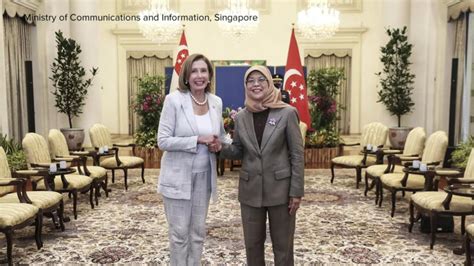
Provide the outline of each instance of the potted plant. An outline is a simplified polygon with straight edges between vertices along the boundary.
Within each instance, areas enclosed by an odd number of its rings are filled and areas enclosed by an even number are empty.
[[[411,128],[407,127],[401,127],[401,117],[406,114],[412,111],[414,103],[411,97],[415,75],[410,73],[410,68],[411,62],[409,61],[412,51],[412,44],[408,43],[408,38],[406,33],[407,29],[406,26],[401,29],[387,29],[387,34],[390,38],[386,45],[381,48],[381,60],[383,64],[383,71],[375,74],[380,77],[380,84],[381,88],[378,92],[379,98],[377,102],[382,102],[386,107],[390,114],[396,116],[398,121],[398,126],[389,128],[389,138],[392,148],[403,148],[407,136]]]
[[[26,156],[23,150],[21,145],[17,143],[14,139],[9,139],[8,140],[7,135],[0,135],[0,145],[4,150],[7,156],[8,163],[11,171],[14,171],[27,169],[27,161]]]
[[[453,166],[460,168],[466,168],[467,164],[472,148],[474,148],[474,136],[470,136],[469,138],[459,144],[452,153],[451,155],[451,159],[450,161]]]
[[[134,135],[135,142],[137,145],[137,154],[145,160],[145,165],[152,162],[159,162],[161,157],[161,153],[157,147],[157,136],[156,136],[164,100],[164,96],[163,94],[165,82],[165,77],[161,76],[154,76],[146,75],[143,77],[137,78],[138,84],[138,90],[132,105],[131,107],[138,116],[138,121],[139,125],[137,131]]]
[[[309,100],[311,116],[312,121],[307,136],[306,145],[308,149],[306,149],[307,157],[312,159],[305,164],[309,167],[312,167],[314,163],[328,162],[331,158],[339,155],[340,151],[339,145],[340,143],[340,134],[337,126],[337,122],[339,118],[338,111],[343,108],[337,103],[336,98],[339,94],[341,81],[344,80],[344,73],[342,68],[330,67],[332,68],[323,68],[316,71],[311,71],[307,78],[307,86],[311,92],[311,96],[309,96]]]
[[[79,59],[79,55],[82,51],[80,45],[73,39],[64,37],[62,31],[56,32],[57,56],[54,60],[51,67],[52,75],[50,78],[53,82],[54,91],[52,93],[55,97],[55,105],[59,112],[68,115],[69,128],[61,128],[61,131],[65,136],[70,150],[81,150],[84,139],[84,130],[79,128],[73,128],[72,119],[79,116],[82,112],[89,86],[91,86],[93,77],[97,74],[98,68],[93,68],[90,70],[92,77],[85,79],[86,72]]]

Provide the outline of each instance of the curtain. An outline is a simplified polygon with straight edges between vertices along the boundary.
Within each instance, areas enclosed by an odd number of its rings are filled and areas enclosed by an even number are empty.
[[[454,56],[453,57],[458,59],[457,87],[456,88],[456,101],[455,120],[454,143],[458,143],[461,139],[462,113],[462,97],[463,93],[465,69],[466,56],[467,26],[467,17],[463,14],[453,23],[456,23],[455,36]]]
[[[138,78],[143,77],[147,74],[152,76],[157,75],[165,76],[165,67],[169,67],[172,66],[172,58],[168,55],[150,55],[149,51],[141,54],[137,54],[137,52],[135,52],[128,54],[127,63],[128,89],[128,96],[129,94],[128,103],[130,107],[133,103],[138,90]],[[129,107],[129,134],[133,135],[136,131],[138,127],[139,120],[135,112]]]
[[[326,68],[335,67],[344,69],[345,80],[341,84],[340,93],[336,99],[339,105],[345,107],[340,112],[340,120],[337,121],[337,127],[341,134],[349,134],[350,130],[350,95],[351,73],[351,57],[350,50],[343,50],[341,51],[328,51],[310,52],[305,58],[305,65],[308,73],[313,70],[318,70],[322,68]]]
[[[4,37],[5,57],[6,75],[8,120],[9,126],[9,136],[20,141],[28,131],[27,106],[26,84],[25,75],[25,60],[31,60],[31,45],[30,34],[32,25],[26,23],[24,19],[17,16],[11,17],[6,14],[3,15],[4,29]]]

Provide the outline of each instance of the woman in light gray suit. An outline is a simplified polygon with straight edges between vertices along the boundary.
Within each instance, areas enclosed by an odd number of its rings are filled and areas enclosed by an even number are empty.
[[[211,81],[213,77],[213,69],[209,60],[201,54],[193,54],[188,57],[181,70],[179,81],[179,90],[169,94],[165,99],[158,130],[158,145],[161,150],[165,151],[161,161],[161,167],[158,190],[163,196],[165,211],[169,227],[170,257],[171,265],[200,265],[204,239],[206,234],[205,223],[211,195],[214,201],[217,197],[216,184],[216,156],[207,145],[221,137],[220,141],[225,141],[225,133],[222,121],[222,102],[220,98],[210,93]]]
[[[221,157],[242,160],[239,183],[239,193],[238,197],[241,205],[241,212],[247,260],[248,265],[265,265],[264,252],[264,246],[266,235],[266,225],[267,215],[269,221],[275,265],[294,265],[293,248],[293,242],[295,227],[295,216],[304,192],[304,152],[302,138],[299,127],[299,121],[296,109],[282,102],[280,92],[274,88],[270,72],[266,66],[253,66],[247,71],[244,78],[246,99],[245,108],[236,115],[234,132],[232,145],[220,145],[217,141],[209,146],[217,146],[218,151],[222,146]]]

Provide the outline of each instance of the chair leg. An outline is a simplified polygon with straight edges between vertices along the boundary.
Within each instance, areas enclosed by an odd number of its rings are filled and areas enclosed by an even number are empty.
[[[405,197],[405,192],[406,191],[402,190],[402,197]]]
[[[380,192],[380,184],[379,184],[380,182],[379,177],[374,177],[375,189],[375,202],[376,206],[379,200]]]
[[[368,177],[368,173],[366,172],[364,177],[365,181],[365,187],[364,196],[367,197],[368,189],[369,191]]]
[[[383,192],[384,194],[383,190],[384,192],[383,187],[381,181],[379,183],[379,203],[378,201],[379,207],[381,207],[383,200]]]
[[[391,217],[394,217],[395,210],[396,204],[396,192],[398,191],[394,190],[396,191],[392,191],[391,194],[391,200],[392,206],[391,213]]]
[[[471,260],[471,256],[470,241],[471,243],[470,237],[467,233],[465,236],[464,248],[465,250],[466,258],[465,265],[467,265],[471,266],[472,264]]]
[[[91,207],[91,209],[94,209],[94,193],[95,181],[94,181],[90,184],[89,191],[89,199]]]
[[[75,189],[72,193],[73,199],[73,209],[74,219],[77,220],[77,192]]]
[[[361,173],[361,169],[360,167],[356,167],[356,186],[357,190],[359,188],[359,184],[362,179]]]
[[[141,166],[141,171],[142,169],[141,174],[142,182],[145,183],[144,173],[145,169],[145,167],[143,163]]]
[[[43,214],[41,210],[37,213],[35,221],[35,239],[37,247],[38,250],[42,248],[43,247],[42,236],[42,228]]]
[[[465,233],[465,224],[466,216],[464,215],[462,216],[461,217],[461,234],[464,235]]]
[[[430,228],[431,234],[430,249],[433,249],[435,242],[437,227],[437,214],[434,212],[430,212]]]
[[[12,244],[13,238],[12,236],[13,232],[11,229],[7,231],[6,230],[5,235],[7,243],[7,264],[9,265],[13,265],[12,260]]]
[[[331,181],[329,182],[333,183],[335,175],[334,172],[334,165],[331,161]]]
[[[106,174],[105,178],[105,182],[102,182],[101,184],[107,198],[109,196],[108,193],[109,192],[108,187],[108,175]]]
[[[61,231],[65,231],[64,222],[64,203],[62,199],[60,202],[58,213],[59,221],[59,223]]]
[[[124,171],[124,175],[125,189],[128,190],[128,185],[127,181],[128,177],[128,170],[129,169],[125,168],[122,170]]]
[[[414,205],[412,201],[410,199],[409,208],[410,215],[409,222],[410,222],[409,227],[409,231],[411,234],[413,226],[415,221],[414,212]]]
[[[96,182],[95,185],[95,195],[94,193],[95,201],[95,205],[98,206],[99,204],[98,199],[100,195],[100,189],[101,185],[99,184],[102,182]]]
[[[112,183],[115,183],[115,169],[110,170],[112,171]]]

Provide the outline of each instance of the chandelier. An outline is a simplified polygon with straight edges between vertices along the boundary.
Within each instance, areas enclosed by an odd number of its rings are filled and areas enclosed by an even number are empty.
[[[259,22],[259,12],[255,10],[249,8],[249,0],[228,0],[228,8],[219,12],[217,15],[219,19],[218,22],[219,27],[223,30],[224,34],[236,40],[240,40],[243,36],[244,37],[254,34],[257,30]]]
[[[304,37],[310,39],[323,39],[328,38],[334,35],[339,26],[340,21],[339,16],[340,12],[330,7],[328,0],[308,0],[308,9],[300,11],[298,14],[296,26],[299,33]]]
[[[139,13],[140,20],[138,23],[140,31],[144,37],[150,40],[159,44],[167,42],[169,40],[177,37],[180,31],[181,27],[179,21],[171,19],[179,16],[180,15],[169,8],[169,0],[151,0],[150,5],[148,10],[144,10]]]

